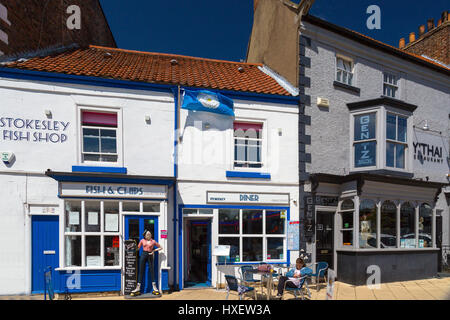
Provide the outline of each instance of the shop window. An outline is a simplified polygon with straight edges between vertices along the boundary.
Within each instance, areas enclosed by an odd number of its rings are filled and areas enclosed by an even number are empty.
[[[400,212],[400,248],[416,248],[415,222],[415,208],[409,203],[405,203],[401,205]]]
[[[386,166],[389,167],[404,169],[405,167],[405,156],[407,148],[407,118],[399,116],[394,114],[388,113],[386,121]]]
[[[396,232],[397,210],[396,205],[390,201],[384,201],[381,207],[381,221],[380,244],[380,248],[396,248],[397,230]]]
[[[239,210],[235,209],[219,209],[219,234],[239,234]]]
[[[356,168],[365,167],[372,167],[377,165],[376,160],[376,151],[377,147],[376,134],[376,113],[371,113],[367,114],[359,115],[354,116],[354,142],[353,146],[354,150],[354,165]]]
[[[105,236],[104,241],[104,250],[105,254],[104,259],[104,266],[118,266],[119,264],[119,236]]]
[[[383,95],[388,97],[397,98],[398,94],[397,93],[399,88],[398,87],[398,77],[392,74],[388,73],[384,72],[386,73],[383,73]]]
[[[81,257],[81,236],[76,236],[70,235],[72,236],[66,236],[65,239],[65,265],[68,267],[80,267],[82,266]]]
[[[280,210],[272,211],[266,210],[266,234],[284,234],[285,232],[285,218],[282,217],[282,213]]]
[[[347,59],[342,57],[336,57],[336,81],[348,85],[352,86],[353,84],[353,62],[351,59]]]
[[[122,211],[127,212],[140,212],[140,202],[124,202],[122,205]]]
[[[349,246],[353,246],[353,230],[354,230],[353,226],[354,206],[354,202],[350,199],[342,201],[340,209],[341,228],[342,246],[346,247]]]
[[[219,245],[229,245],[230,247],[230,253],[229,257],[226,258],[228,263],[229,262],[240,262],[240,238],[236,237],[219,237]],[[223,263],[225,258],[223,257],[219,257],[218,261],[222,263]]]
[[[235,122],[234,125],[234,168],[262,168],[262,128],[263,128],[262,124],[251,123]]]
[[[284,238],[280,238],[270,237],[272,238],[267,238],[267,259],[270,260],[277,259],[275,260],[280,260],[284,258],[283,256],[284,250]]]
[[[282,260],[286,259],[286,212],[279,210],[235,209],[224,209],[218,209],[218,244],[232,245],[231,262],[259,262],[269,260]]]
[[[160,203],[155,203],[143,202],[143,212],[150,213],[155,213],[160,212]]]
[[[118,151],[117,134],[118,120],[117,113],[97,112],[83,110],[81,114],[82,152],[82,161],[105,162],[118,162]]]
[[[81,232],[81,201],[74,201],[72,202],[66,202],[65,205],[65,231],[68,232]]]
[[[263,261],[263,238],[261,237],[244,237],[243,240],[243,257],[242,261],[245,262]]]
[[[83,267],[119,266],[119,254],[120,250],[119,233],[120,229],[119,208],[119,202],[107,201],[65,201],[66,212],[65,217],[65,266],[68,267],[74,266]],[[80,215],[84,212],[84,216]],[[84,256],[81,255],[84,251]]]
[[[359,220],[360,224],[359,233],[359,248],[377,248],[377,208],[375,202],[371,200],[366,199],[361,201],[359,211]]]
[[[85,205],[85,231],[88,232],[100,232],[100,202],[96,201],[97,202],[86,202]]]
[[[431,206],[425,203],[420,206],[419,211],[419,222],[418,226],[419,230],[419,248],[432,247],[432,215],[433,215]]]
[[[104,202],[104,212],[105,216],[104,223],[104,231],[107,232],[119,232],[119,203],[117,202]]]
[[[243,210],[242,216],[243,222],[243,233],[246,234],[262,234],[262,230],[263,220],[262,222],[263,211],[261,210]]]

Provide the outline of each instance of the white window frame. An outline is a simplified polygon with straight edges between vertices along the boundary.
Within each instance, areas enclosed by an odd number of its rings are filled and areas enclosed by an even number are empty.
[[[267,171],[267,162],[266,164],[268,144],[267,146],[268,137],[267,122],[265,119],[252,119],[236,118],[233,122],[233,128],[231,132],[231,143],[230,147],[232,151],[230,153],[231,158],[230,159],[230,164],[229,169],[234,171],[255,172],[260,172]],[[244,123],[248,123],[262,125],[261,136],[260,140],[261,142],[260,150],[261,154],[261,159],[260,161],[261,167],[257,168],[243,167],[235,167],[235,148],[234,125],[235,122],[239,123],[243,122]]]
[[[230,209],[228,208],[219,208],[217,212],[216,226],[217,234],[217,245],[219,242],[219,238],[239,238],[239,262],[236,263],[258,263],[264,261],[264,262],[279,263],[287,261],[287,216],[284,220],[284,234],[266,234],[266,212],[272,210],[279,211],[277,210],[283,211],[280,209],[272,209],[268,208],[262,209],[248,208],[234,208],[235,210],[239,210],[239,234],[219,234],[219,225],[220,221],[219,216],[219,210],[224,209]],[[261,234],[243,234],[243,210],[261,210],[263,219],[262,224],[262,229],[263,229]],[[261,238],[263,242],[262,247],[262,254],[263,260],[259,261],[243,261],[243,238]],[[267,243],[269,238],[283,238],[283,259],[267,259]]]
[[[346,198],[339,201],[338,219],[339,222],[337,226],[339,231],[338,241],[338,245],[334,247],[339,248],[355,248],[354,239],[355,228],[354,223],[354,217],[356,209],[355,199],[351,198]],[[351,228],[344,228],[342,214],[346,214],[344,213],[352,213],[352,221],[353,227]],[[348,232],[351,231],[352,233],[352,245],[348,245],[344,246],[343,243],[343,232]],[[341,209],[341,206],[343,202],[349,200],[353,202],[354,209]]]
[[[413,131],[413,121],[411,112],[398,109],[382,105],[380,106],[362,109],[350,113],[350,139],[349,143],[350,151],[350,170],[354,172],[376,170],[386,170],[407,173],[412,173],[413,165],[412,143]],[[354,124],[355,116],[372,113],[376,111],[376,166],[364,167],[355,167],[354,156],[355,158],[354,147],[355,142],[354,139]],[[393,141],[387,139],[386,129],[387,113],[407,118],[407,140],[404,144],[406,148],[405,153],[405,168],[388,167],[386,161],[386,150],[387,142]],[[355,143],[361,142],[360,140]]]
[[[400,76],[396,73],[388,71],[383,71],[382,75],[383,87],[383,91],[382,95],[387,97],[396,99],[400,99]],[[385,88],[386,86],[392,88],[390,89],[395,89],[395,92],[394,96],[385,94]],[[393,77],[395,80],[396,84],[393,83],[385,80],[386,77]]]
[[[335,81],[346,85],[355,87],[355,64],[354,59],[351,58],[347,56],[345,56],[341,54],[336,54],[335,61]],[[338,59],[340,59],[351,64],[351,72],[345,70],[338,67]],[[341,80],[338,80],[337,73],[338,75],[338,71],[342,71],[342,73],[346,73],[347,74],[347,78],[348,80],[348,74],[351,74],[352,78],[350,85],[347,80],[347,83],[343,81],[343,76]]]
[[[78,106],[78,112],[77,117],[79,138],[78,141],[79,146],[78,153],[78,163],[81,164],[96,166],[123,167],[123,137],[122,114],[122,108],[89,107],[83,106]],[[108,130],[116,130],[116,142],[117,152],[109,154],[105,153],[97,153],[103,155],[117,155],[117,161],[115,162],[98,161],[84,160],[83,157],[84,153],[83,138],[83,128],[105,129]],[[82,111],[104,113],[117,113],[117,128],[111,127],[89,126],[90,125],[83,126],[82,121]],[[88,152],[85,154],[98,154],[93,152]]]
[[[406,141],[404,142],[397,140],[388,139],[387,134],[387,132],[386,133],[385,144],[386,142],[385,155],[385,161],[388,161],[386,160],[387,154],[387,144],[390,143],[396,145],[394,146],[401,145],[405,147],[404,154],[405,159],[404,168],[402,168],[396,167],[396,152],[394,152],[394,166],[392,167],[387,165],[387,162],[386,164],[386,168],[397,170],[405,170],[407,166],[407,157],[409,149],[408,148],[408,127],[406,130]],[[386,111],[386,122],[387,122],[387,117],[388,115],[392,115],[396,117],[396,136],[398,140],[398,121],[399,117],[406,118],[407,124],[408,122],[408,117],[402,114],[396,113],[390,111]],[[386,132],[387,130],[387,123],[386,124],[385,122]]]

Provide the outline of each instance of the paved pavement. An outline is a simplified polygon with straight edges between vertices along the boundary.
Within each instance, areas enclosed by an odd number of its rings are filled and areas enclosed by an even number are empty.
[[[381,284],[380,288],[369,288],[366,286],[354,286],[339,282],[335,282],[334,295],[334,300],[450,300],[450,277],[444,278],[437,278]],[[186,289],[182,291],[165,294],[160,298],[150,299],[154,301],[165,300],[225,300],[226,296],[225,290],[208,289]],[[73,300],[125,300],[125,298],[116,294],[102,295],[81,295],[73,296]],[[326,294],[326,285],[322,283],[317,292],[315,284],[310,284],[311,296],[311,300],[325,300]],[[0,296],[0,300],[44,300],[44,295],[38,295],[36,296]],[[292,294],[286,293],[283,299],[288,300],[295,299]],[[238,300],[237,294],[230,293],[229,300]],[[258,289],[258,299],[265,299],[265,296],[260,294],[260,289]],[[252,299],[251,295],[245,297],[245,300]]]

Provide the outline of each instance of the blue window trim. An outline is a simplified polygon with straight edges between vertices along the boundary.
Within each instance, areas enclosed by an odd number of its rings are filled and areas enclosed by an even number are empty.
[[[110,167],[90,166],[72,166],[72,172],[80,172],[101,173],[114,173],[127,174],[127,168],[123,167]]]
[[[266,179],[271,179],[271,174],[269,173],[252,172],[234,171],[226,171],[226,177],[229,178],[247,178]]]
[[[183,290],[184,285],[183,281],[183,265],[184,263],[182,251],[183,247],[183,209],[218,209],[222,208],[227,209],[258,209],[281,210],[287,210],[287,221],[291,220],[290,219],[290,207],[268,206],[269,205],[257,206],[235,205],[192,205],[178,204],[178,259],[179,263],[178,268],[179,286],[179,290]],[[291,250],[287,250],[287,257],[286,261],[278,262],[271,262],[274,264],[285,264],[290,265],[290,254]],[[241,265],[245,264],[254,265],[259,263],[251,262],[246,263],[244,262],[232,263],[232,262],[226,264],[229,265]]]

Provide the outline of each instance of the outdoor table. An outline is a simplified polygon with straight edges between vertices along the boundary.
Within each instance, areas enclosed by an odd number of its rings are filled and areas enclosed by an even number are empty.
[[[246,272],[261,275],[261,277],[266,277],[268,281],[267,282],[267,300],[270,300],[272,296],[273,284],[273,278],[274,274],[276,277],[278,274],[274,272],[266,271],[260,271],[256,268],[251,270],[246,270]]]

